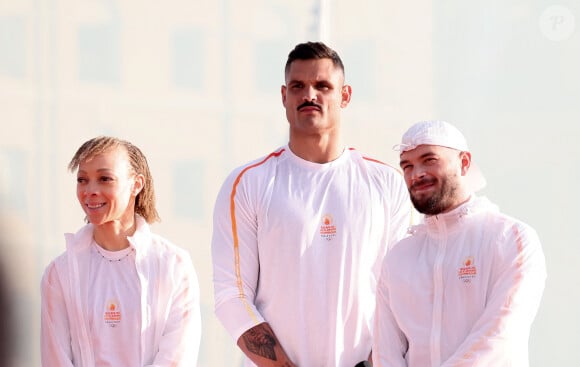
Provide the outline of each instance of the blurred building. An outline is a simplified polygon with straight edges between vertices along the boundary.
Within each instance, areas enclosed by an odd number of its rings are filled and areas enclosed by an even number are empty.
[[[558,224],[571,224],[572,209],[564,209],[568,199],[561,194],[562,185],[538,176],[538,170],[555,169],[543,144],[555,138],[562,153],[578,156],[579,150],[567,137],[580,135],[577,121],[580,74],[577,70],[580,46],[574,21],[578,16],[578,7],[567,0],[557,9],[539,0],[493,1],[477,5],[455,0],[443,3],[432,2],[305,0],[297,2],[256,0],[211,2],[176,0],[161,2],[124,0],[2,0],[0,4],[0,190],[6,211],[20,222],[25,233],[17,250],[25,260],[18,280],[20,313],[26,315],[20,334],[29,341],[21,356],[22,366],[39,366],[39,280],[47,263],[64,250],[63,232],[74,231],[83,224],[83,215],[75,196],[75,178],[65,168],[80,143],[99,134],[116,135],[140,146],[149,159],[155,183],[162,222],[153,229],[190,251],[199,276],[202,295],[203,334],[199,366],[233,366],[241,363],[238,348],[214,317],[210,250],[213,201],[228,171],[287,142],[287,125],[280,95],[286,56],[296,43],[321,39],[339,51],[345,63],[347,82],[353,86],[353,99],[343,121],[348,144],[395,166],[398,158],[391,149],[407,126],[420,119],[447,118],[464,130],[489,181],[488,195],[510,213],[537,227],[552,258],[551,279],[579,275],[565,252],[573,237]],[[550,287],[532,342],[531,366],[579,364],[580,356],[568,353],[574,340],[580,339],[580,328],[548,313],[560,295],[568,297],[570,315],[580,304],[580,297]],[[547,352],[532,347],[550,343],[548,330],[561,323],[569,327],[557,333],[569,333]],[[577,182],[579,169],[565,172],[566,182]],[[562,123],[557,130],[544,128]],[[578,315],[569,319],[578,326]]]

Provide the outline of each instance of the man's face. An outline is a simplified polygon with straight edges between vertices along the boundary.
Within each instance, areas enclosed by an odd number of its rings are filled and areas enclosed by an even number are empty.
[[[350,101],[351,91],[350,86],[344,85],[344,76],[342,70],[334,66],[331,59],[314,59],[310,60],[296,60],[290,64],[290,68],[286,76],[286,84],[281,87],[282,98],[290,128],[291,136],[312,135],[319,135],[337,128],[340,122],[340,109],[346,107]]]
[[[433,145],[420,145],[414,149],[401,153],[400,158],[400,166],[403,171],[405,180],[414,206],[419,212],[429,215],[434,215],[448,211],[454,208],[464,200],[460,178],[465,157],[467,153],[444,147]]]

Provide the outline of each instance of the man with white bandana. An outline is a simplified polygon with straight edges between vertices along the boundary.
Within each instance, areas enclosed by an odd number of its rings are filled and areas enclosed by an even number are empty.
[[[384,261],[378,287],[373,350],[374,366],[389,367],[528,366],[528,342],[531,325],[536,315],[544,289],[546,275],[545,260],[537,233],[528,225],[502,213],[487,199],[474,194],[484,183],[483,177],[473,163],[470,151],[462,133],[449,123],[441,121],[423,121],[412,126],[403,136],[401,144],[394,147],[400,152],[400,165],[415,208],[425,215],[424,222],[411,228],[411,235],[400,241],[387,255]]]

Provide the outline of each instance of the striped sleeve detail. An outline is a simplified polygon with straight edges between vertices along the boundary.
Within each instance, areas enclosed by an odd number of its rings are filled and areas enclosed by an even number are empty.
[[[361,155],[363,159],[369,161],[384,165],[392,168],[402,175],[401,169],[397,167],[379,160],[363,155]],[[347,148],[352,151],[356,151],[356,149],[351,147]]]
[[[390,167],[396,171],[399,175],[403,176],[403,174],[400,168],[392,165],[373,158],[372,158],[362,155],[362,158],[365,160],[383,165]],[[409,227],[410,227],[415,224],[416,220],[417,220],[415,217],[416,215],[412,202],[409,201],[409,213],[410,211],[409,220]],[[349,150],[357,150],[354,148],[349,148]]]
[[[518,254],[516,261],[516,266],[518,270],[514,277],[514,286],[510,293],[508,300],[506,302],[506,306],[511,306],[512,300],[516,290],[520,285],[523,279],[523,273],[522,269],[524,265],[523,258],[524,245],[521,234],[517,225],[512,225],[512,231],[516,239],[517,252]]]
[[[237,287],[238,287],[239,297],[243,302],[248,313],[257,324],[258,320],[247,301],[247,298],[244,292],[240,266],[239,239],[237,228],[236,209],[235,198],[238,185],[243,175],[249,170],[265,163],[271,158],[280,156],[286,149],[281,149],[280,151],[274,152],[265,157],[264,159],[254,164],[247,166],[239,173],[234,182],[230,196],[230,210],[232,229],[232,234],[234,250],[235,272]]]
[[[507,316],[508,317],[514,296],[521,286],[523,278],[523,273],[522,269],[523,265],[523,256],[524,246],[520,231],[517,225],[513,225],[511,229],[515,237],[517,252],[517,256],[515,264],[517,270],[513,277],[513,283],[514,283],[506,295],[506,298],[499,316],[498,320],[489,328],[485,334],[485,338],[483,338],[467,352],[464,354],[464,358],[469,359],[474,358],[477,350],[482,349],[485,344],[496,334],[501,324],[502,319]]]
[[[362,156],[363,159],[369,161],[384,165],[392,168],[393,169],[402,176],[402,171],[397,167],[392,165],[366,156]]]

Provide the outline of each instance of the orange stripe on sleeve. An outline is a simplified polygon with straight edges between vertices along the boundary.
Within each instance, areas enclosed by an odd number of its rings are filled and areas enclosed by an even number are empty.
[[[235,209],[235,198],[238,185],[243,175],[249,170],[263,164],[271,158],[280,156],[286,149],[281,149],[280,151],[271,153],[261,161],[244,168],[235,179],[230,197],[230,211],[232,227],[232,234],[234,250],[235,272],[236,280],[240,298],[242,299],[248,313],[256,323],[258,322],[257,318],[247,300],[243,287],[243,281],[241,275],[240,265],[239,242]]]
[[[376,159],[365,156],[362,156],[363,159],[369,161],[384,165],[392,168],[402,176],[403,176],[403,173],[400,168],[390,164],[381,161]],[[413,206],[411,202],[409,202],[410,211],[409,222],[409,226],[411,226],[415,224],[415,216],[416,214]],[[357,150],[354,148],[349,148],[349,150]]]
[[[488,339],[494,336],[500,325],[503,317],[509,314],[513,298],[518,289],[520,288],[523,277],[522,271],[523,261],[523,253],[524,247],[520,231],[516,225],[513,225],[511,229],[515,236],[517,251],[516,265],[517,271],[513,278],[513,285],[508,293],[498,319],[485,334],[486,338],[481,340],[472,347],[464,356],[464,358],[468,359],[473,357],[477,350],[481,349]]]

